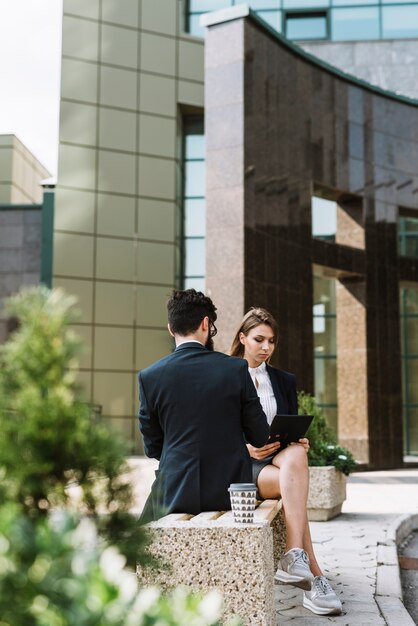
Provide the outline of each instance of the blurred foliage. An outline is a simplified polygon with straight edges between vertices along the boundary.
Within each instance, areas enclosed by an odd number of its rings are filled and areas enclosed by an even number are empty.
[[[132,567],[136,562],[147,564],[145,531],[130,512],[133,502],[125,446],[102,424],[93,418],[92,409],[84,402],[76,381],[80,342],[71,327],[76,318],[74,299],[60,291],[38,287],[20,293],[9,301],[8,310],[18,321],[18,328],[0,349],[0,561],[0,626],[217,626],[221,608],[219,595],[194,596],[180,589],[167,598],[155,589],[145,589],[138,593],[136,576]]]
[[[298,394],[298,409],[299,414],[311,415],[315,416],[313,420],[307,434],[310,443],[310,447],[308,455],[308,461],[310,466],[325,466],[332,465],[347,475],[354,471],[356,467],[356,462],[351,452],[337,443],[336,437],[332,429],[328,424],[325,417],[314,396],[301,391]]]

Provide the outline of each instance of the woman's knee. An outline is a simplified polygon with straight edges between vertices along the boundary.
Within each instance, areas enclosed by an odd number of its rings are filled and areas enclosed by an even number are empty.
[[[301,444],[292,444],[283,452],[286,453],[286,458],[282,460],[284,460],[287,464],[294,465],[298,467],[303,468],[307,467],[308,463],[307,454],[304,448]]]

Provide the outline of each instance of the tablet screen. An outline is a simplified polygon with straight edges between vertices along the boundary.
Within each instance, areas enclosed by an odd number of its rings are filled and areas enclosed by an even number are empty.
[[[279,440],[281,444],[279,451],[285,449],[291,442],[296,442],[305,436],[313,419],[313,415],[276,415],[273,419],[270,429],[270,433],[268,443],[271,443],[277,440]]]

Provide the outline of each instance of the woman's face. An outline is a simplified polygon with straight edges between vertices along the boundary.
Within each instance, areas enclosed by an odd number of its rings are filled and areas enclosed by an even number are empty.
[[[263,362],[267,361],[274,351],[275,345],[275,338],[272,330],[270,326],[265,324],[260,324],[249,331],[247,335],[240,333],[240,340],[244,347],[244,358],[247,360],[250,367],[258,367]]]

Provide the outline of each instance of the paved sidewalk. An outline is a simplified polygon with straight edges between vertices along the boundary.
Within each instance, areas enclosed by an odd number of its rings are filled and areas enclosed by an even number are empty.
[[[399,575],[392,555],[389,559],[390,566],[384,568],[384,579],[379,579],[380,590],[387,589],[391,595],[380,597],[379,606],[375,600],[378,556],[378,543],[386,543],[388,532],[402,514],[418,514],[418,469],[392,471],[359,473],[351,476],[347,488],[347,499],[343,507],[343,514],[335,519],[327,522],[311,522],[311,529],[319,563],[342,601],[344,614],[340,616],[317,616],[302,607],[302,591],[292,587],[277,585],[276,592],[278,613],[277,624],[321,626],[332,623],[357,626],[406,626],[414,623],[395,596],[399,583]],[[379,552],[379,562],[385,549],[384,545]]]
[[[347,499],[343,506],[343,514],[329,522],[311,522],[311,529],[318,560],[343,604],[343,616],[318,616],[302,607],[302,591],[293,587],[276,585],[277,615],[277,625],[288,624],[295,626],[322,626],[334,623],[340,626],[413,626],[413,622],[396,595],[398,589],[400,595],[400,581],[393,547],[379,546],[379,563],[383,559],[389,566],[381,569],[379,605],[375,600],[377,576],[378,544],[390,543],[394,525],[405,514],[418,515],[418,469],[392,470],[394,471],[357,473],[349,477],[347,488]],[[130,460],[134,471],[133,482],[136,494],[135,512],[139,513],[143,506],[158,463],[154,460],[134,458]]]

